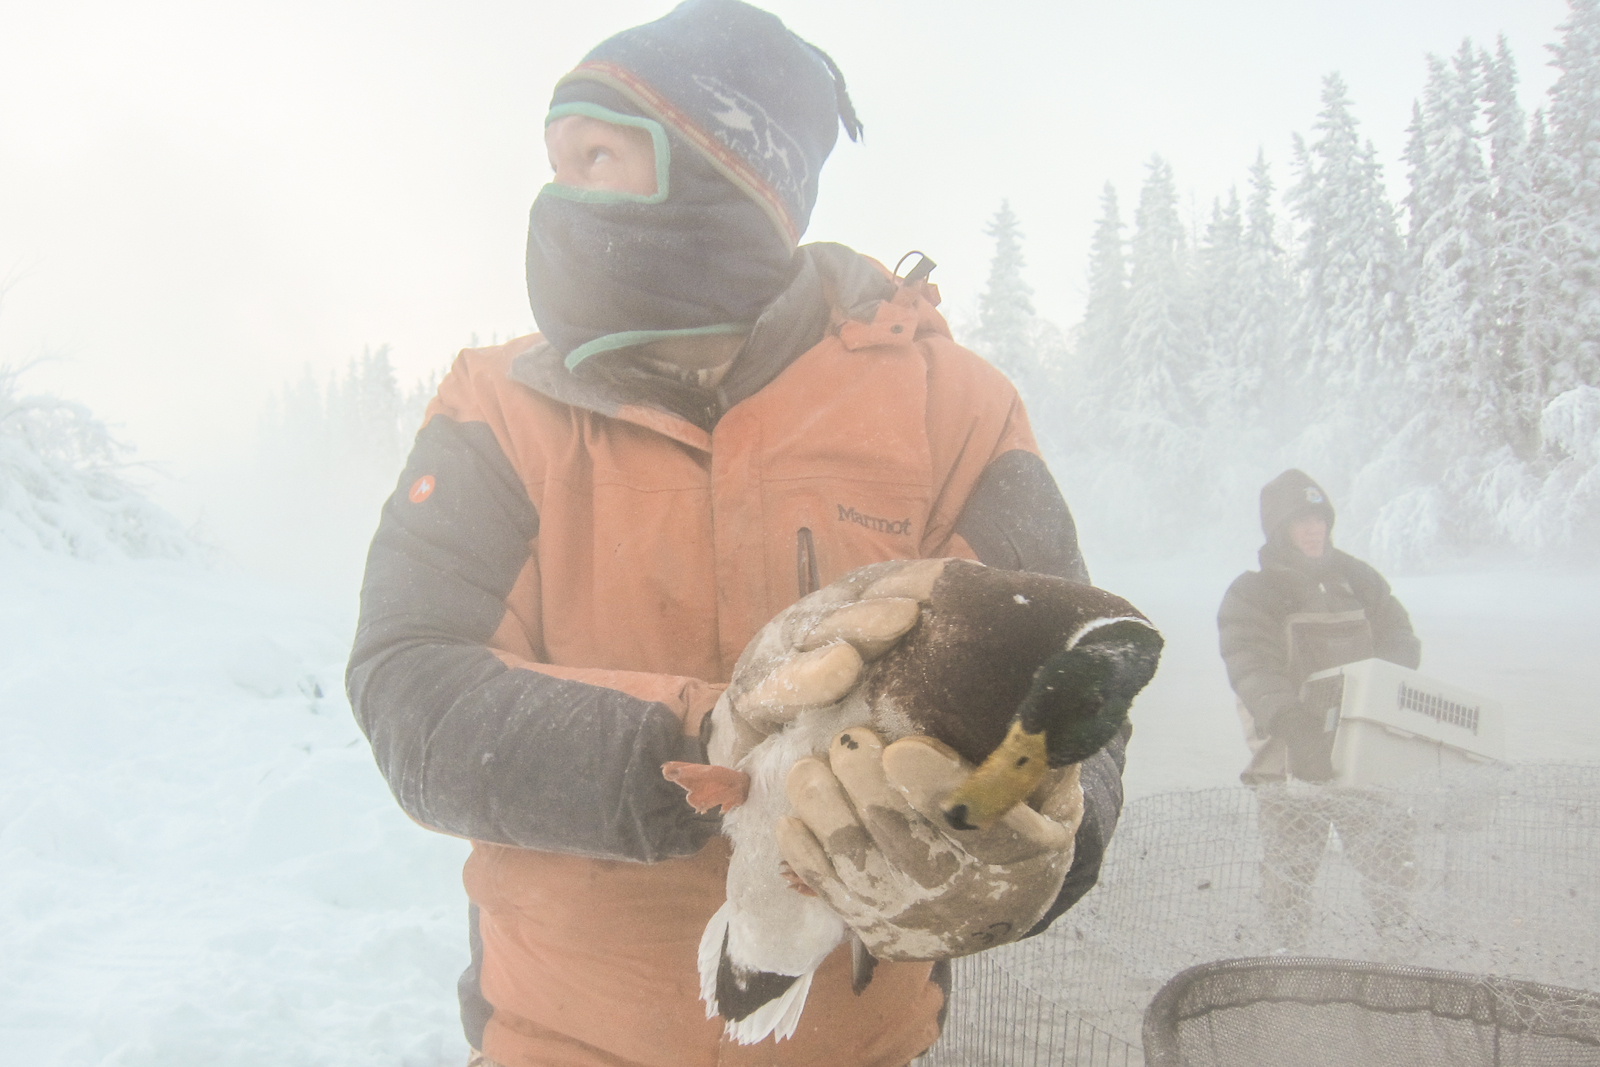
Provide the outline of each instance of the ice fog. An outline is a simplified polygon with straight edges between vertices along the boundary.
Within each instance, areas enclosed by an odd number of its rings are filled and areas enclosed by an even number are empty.
[[[1053,266],[1060,242],[1021,197],[978,226],[1007,190],[960,191],[971,218],[950,245],[970,254],[941,275],[956,333],[1016,380],[1077,523],[1094,581],[1140,605],[1168,638],[1161,671],[1136,704],[1126,783],[1130,800],[1234,787],[1248,755],[1217,649],[1216,606],[1232,577],[1256,565],[1258,487],[1288,465],[1312,472],[1339,508],[1333,542],[1383,568],[1423,639],[1422,670],[1506,705],[1508,758],[1521,765],[1600,763],[1590,640],[1600,629],[1600,303],[1589,283],[1600,230],[1587,146],[1600,54],[1595,9],[1577,5],[1545,95],[1518,95],[1535,43],[1470,42],[1410,70],[1418,106],[1407,144],[1379,157],[1355,102],[1362,88],[1331,77],[1308,89],[1293,149],[1241,160],[1215,201],[1196,203],[1172,159],[1120,158],[1097,202],[1081,196],[1074,267]],[[445,359],[398,358],[337,324],[342,349],[313,370],[250,369],[251,392],[201,427],[213,455],[174,478],[140,467],[112,430],[48,366],[19,370],[32,351],[0,355],[0,633],[5,651],[0,693],[0,1046],[19,1064],[447,1064],[464,1060],[453,987],[466,953],[459,869],[466,845],[416,828],[395,806],[352,719],[341,681],[366,546]],[[1082,306],[1040,292],[1083,276]]]

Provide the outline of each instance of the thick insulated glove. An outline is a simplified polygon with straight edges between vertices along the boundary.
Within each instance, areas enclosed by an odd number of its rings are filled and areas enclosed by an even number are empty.
[[[873,731],[854,727],[835,736],[826,762],[811,757],[797,762],[787,778],[788,798],[799,816],[780,819],[776,831],[780,851],[799,879],[820,896],[857,932],[871,955],[882,960],[935,960],[965,955],[1020,938],[1035,925],[1056,898],[1073,859],[1075,835],[1085,807],[1076,764],[1049,773],[1026,805],[1017,805],[987,830],[950,832],[938,806],[974,769],[941,742],[916,734],[885,747]]]
[[[1289,771],[1295,778],[1309,782],[1324,782],[1332,780],[1335,774],[1331,761],[1334,733],[1327,729],[1327,711],[1323,708],[1314,708],[1296,704],[1282,710],[1269,723],[1269,734],[1285,741]]]
[[[797,601],[760,630],[742,653],[729,684],[713,711],[708,753],[711,764],[734,768],[754,746],[808,708],[836,703],[858,684],[865,664],[884,654],[918,622],[920,604],[943,569],[943,560],[890,562],[861,568]]]

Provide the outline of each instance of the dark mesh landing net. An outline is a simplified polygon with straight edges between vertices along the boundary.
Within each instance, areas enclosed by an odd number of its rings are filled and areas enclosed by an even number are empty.
[[[1190,968],[1169,981],[1152,1001],[1144,1021],[1144,1061],[1151,1067],[1475,1067],[1600,1067],[1600,995],[1548,985],[1426,968],[1302,957],[1273,957],[1220,961]]]

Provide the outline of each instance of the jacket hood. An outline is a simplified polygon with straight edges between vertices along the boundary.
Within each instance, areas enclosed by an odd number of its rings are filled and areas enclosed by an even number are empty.
[[[1289,522],[1306,514],[1318,514],[1324,518],[1331,533],[1335,520],[1335,512],[1327,495],[1319,484],[1308,475],[1297,469],[1288,469],[1263,487],[1260,496],[1260,516],[1263,533],[1269,544],[1283,537]]]

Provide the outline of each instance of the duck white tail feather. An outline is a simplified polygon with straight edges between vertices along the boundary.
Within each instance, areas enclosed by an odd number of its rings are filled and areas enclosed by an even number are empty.
[[[768,1002],[744,1019],[726,1024],[726,1034],[741,1044],[756,1044],[771,1034],[777,1041],[792,1037],[800,1020],[814,972],[808,972],[798,978],[778,997]]]
[[[809,971],[796,978],[782,993],[763,1004],[743,1019],[726,1022],[726,1035],[742,1044],[756,1044],[772,1034],[779,1041],[793,1036],[802,1015],[814,971]],[[698,947],[701,997],[706,1006],[707,1019],[720,1015],[717,993],[718,974],[723,962],[723,951],[728,935],[733,905],[725,901],[708,923]]]
[[[722,947],[728,932],[732,903],[725,901],[709,921],[704,931],[699,945],[697,958],[700,978],[700,995],[706,1006],[707,1019],[715,1017],[719,1011],[716,995],[717,974],[719,969]]]

